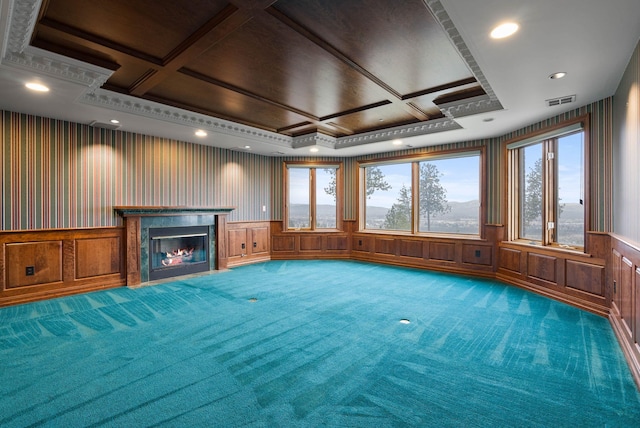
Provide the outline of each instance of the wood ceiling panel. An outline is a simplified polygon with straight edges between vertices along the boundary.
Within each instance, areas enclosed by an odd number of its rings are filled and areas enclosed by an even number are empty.
[[[249,21],[241,28],[186,66],[190,70],[246,91],[318,117],[328,116],[333,114],[386,100],[388,94],[372,82],[330,54],[267,14],[262,14]]]
[[[355,133],[363,132],[395,126],[403,124],[418,122],[416,118],[397,106],[398,105],[389,104],[337,117],[325,121],[329,124],[334,124],[342,128],[350,129]]]
[[[48,0],[44,14],[46,19],[67,25],[92,36],[162,59],[226,6],[229,2],[222,0],[191,0],[178,3],[174,0],[112,0],[97,2],[82,0]]]
[[[337,49],[401,94],[416,92],[474,76],[448,38],[446,33],[421,0],[404,0],[400,3],[396,0],[370,0],[365,2],[360,0],[279,0],[273,7],[321,37]]]
[[[81,0],[44,0],[32,40],[32,45],[115,71],[103,88],[289,135],[319,131],[336,137],[443,117],[436,105],[477,95],[479,86],[466,64],[422,0],[278,0],[192,0],[188,2],[169,0],[115,0],[96,2]]]
[[[288,127],[295,124],[307,121],[306,117],[269,104],[251,97],[220,87],[203,82],[182,74],[176,74],[157,85],[153,90],[146,94],[144,98],[178,107],[187,108],[183,103],[187,100],[189,109],[205,114],[255,126],[275,132],[279,129]]]

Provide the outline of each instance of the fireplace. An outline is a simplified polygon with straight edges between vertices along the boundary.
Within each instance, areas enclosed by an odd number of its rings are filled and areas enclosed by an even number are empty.
[[[205,226],[193,226],[191,227],[179,227],[149,228],[149,279],[153,280],[207,271],[209,270],[209,228]]]
[[[229,207],[142,206],[117,206],[113,209],[124,218],[126,231],[126,257],[127,285],[134,286],[151,280],[226,268],[228,260],[224,243],[226,235],[226,216],[235,208]]]

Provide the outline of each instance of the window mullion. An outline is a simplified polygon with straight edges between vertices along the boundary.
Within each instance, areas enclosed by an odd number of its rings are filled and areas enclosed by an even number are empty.
[[[420,162],[413,162],[411,171],[412,175],[412,186],[411,221],[411,233],[415,233],[419,230],[420,216]]]
[[[544,142],[545,151],[545,159],[543,171],[543,180],[544,184],[543,199],[543,234],[544,240],[543,245],[551,245],[555,240],[555,229],[557,221],[557,213],[555,207],[556,189],[555,191],[556,181],[555,177],[556,173],[555,167],[557,152],[554,140],[548,140]]]
[[[315,231],[316,227],[316,189],[315,185],[316,179],[316,168],[309,168],[309,201],[310,229]]]

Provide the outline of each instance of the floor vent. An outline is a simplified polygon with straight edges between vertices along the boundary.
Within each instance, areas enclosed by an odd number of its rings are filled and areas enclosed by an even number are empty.
[[[570,103],[575,102],[576,98],[576,95],[571,95],[569,96],[565,96],[557,98],[551,99],[546,100],[547,106],[551,107]]]

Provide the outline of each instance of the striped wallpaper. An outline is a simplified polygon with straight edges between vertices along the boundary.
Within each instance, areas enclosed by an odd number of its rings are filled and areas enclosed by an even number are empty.
[[[2,193],[1,230],[13,230],[115,226],[122,222],[113,212],[113,205],[156,205],[235,206],[236,210],[229,217],[230,221],[281,220],[283,215],[282,162],[286,160],[341,160],[345,168],[345,220],[355,220],[357,211],[357,161],[400,155],[485,146],[487,150],[487,223],[503,224],[504,174],[503,142],[509,139],[587,113],[591,113],[592,146],[591,231],[611,231],[611,180],[612,100],[608,98],[515,131],[500,137],[352,158],[273,158],[131,133],[106,130],[73,123],[4,111],[1,117],[2,150],[0,154],[0,174],[2,178]]]
[[[113,205],[157,205],[236,206],[228,220],[268,220],[270,216],[272,159],[256,155],[131,133],[107,130],[69,122],[4,111],[1,115],[0,130],[2,137],[2,150],[0,154],[0,174],[2,178],[2,209],[0,222],[2,230],[97,227],[120,225],[122,220],[113,212]],[[262,206],[266,206],[268,211],[262,212]]]
[[[615,184],[614,193],[614,226],[613,231],[627,240],[633,242],[636,246],[640,246],[640,222],[637,217],[640,212],[640,72],[640,43],[639,41],[632,55],[613,99],[614,117],[614,145],[613,149],[614,163],[614,180]]]

